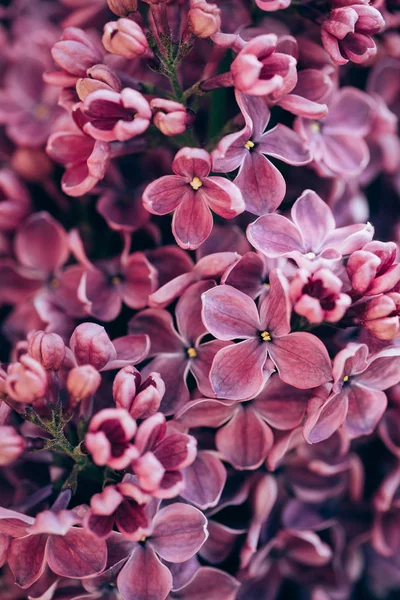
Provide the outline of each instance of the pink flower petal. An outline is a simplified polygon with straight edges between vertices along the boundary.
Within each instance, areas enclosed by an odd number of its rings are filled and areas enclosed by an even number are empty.
[[[201,195],[196,193],[191,188],[186,191],[174,213],[172,224],[172,231],[177,242],[183,249],[197,249],[207,239],[211,232],[213,227],[213,219],[212,214],[207,204]]]
[[[46,564],[46,548],[48,537],[45,533],[40,535],[32,535],[12,540],[9,548],[8,557],[8,564],[14,575],[17,584],[24,589],[28,587],[38,580],[45,570]]]
[[[203,294],[203,319],[208,331],[217,338],[223,340],[230,340],[236,338],[252,338],[257,334],[261,327],[256,306],[253,300],[238,290],[230,286],[225,285],[216,287]]]
[[[153,531],[150,542],[155,551],[165,560],[172,562],[182,562],[192,557],[201,547],[207,538],[207,520],[203,514],[197,509],[191,506],[180,503],[175,503],[161,509],[156,515],[153,521]]]
[[[50,536],[48,544],[48,565],[54,573],[63,577],[78,578],[83,578],[100,573],[106,567],[107,553],[107,548],[104,540],[100,540],[91,533],[83,529],[77,528],[73,528],[64,536]]]
[[[202,510],[215,506],[218,502],[221,496],[227,477],[226,470],[220,459],[216,457],[213,453],[206,451],[199,451],[194,462],[183,470],[184,489],[181,493],[182,497]]]
[[[286,189],[285,181],[280,171],[256,148],[249,152],[246,157],[234,182],[241,191],[245,202],[246,210],[256,215],[261,215],[275,211],[281,203],[285,195]]]
[[[298,252],[303,253],[305,249],[304,243],[299,229],[289,219],[277,214],[263,215],[247,227],[247,235],[248,239],[253,246],[267,256],[271,258],[276,258],[287,255],[293,252]]]
[[[161,563],[150,546],[147,544],[144,546],[136,545],[128,561],[119,574],[117,580],[118,589],[125,600],[165,600],[167,597],[172,587],[172,576],[168,568]]]
[[[291,213],[293,221],[301,231],[306,249],[312,249],[319,250],[326,236],[335,229],[335,220],[329,207],[316,193],[311,190],[306,190],[298,199],[293,206]]]

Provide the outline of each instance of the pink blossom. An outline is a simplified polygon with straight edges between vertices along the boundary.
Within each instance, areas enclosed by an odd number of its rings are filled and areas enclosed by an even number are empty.
[[[376,297],[366,303],[361,318],[362,325],[376,337],[382,340],[392,340],[398,336],[400,329],[400,293],[396,292],[391,292]]]
[[[85,445],[92,456],[93,460],[97,465],[102,466],[106,465],[114,469],[120,470],[126,468],[138,455],[138,450],[131,444],[132,439],[136,432],[136,423],[125,409],[110,408],[99,411],[90,421],[88,432],[85,438]]]
[[[234,181],[241,191],[245,201],[246,209],[254,214],[260,215],[276,210],[284,198],[286,190],[285,180],[280,172],[264,155],[268,155],[294,165],[304,165],[311,161],[310,154],[297,134],[284,125],[279,124],[265,133],[270,117],[270,112],[264,100],[259,98],[236,93],[237,102],[245,119],[245,127],[240,131],[224,137],[212,153],[213,169],[219,172],[229,172],[239,168],[239,172]]]
[[[350,255],[346,268],[354,291],[358,294],[367,295],[372,295],[387,292],[394,288],[400,279],[400,266],[396,261],[397,248],[395,243],[391,242],[387,242],[371,241],[361,249],[354,252]]]
[[[290,6],[292,0],[256,0],[257,6],[262,10],[269,12],[286,9]]]
[[[350,60],[356,63],[362,63],[368,60],[375,55],[377,50],[374,42],[370,35],[377,33],[382,30],[385,24],[384,20],[380,12],[371,6],[360,4],[356,4],[349,6],[345,6],[338,8],[334,8],[331,12],[327,20],[324,21],[321,28],[321,37],[323,45],[335,63],[341,65],[345,64]]]
[[[304,433],[306,440],[310,443],[315,443],[328,438],[343,424],[346,432],[352,438],[371,433],[375,428],[383,414],[387,404],[387,398],[383,390],[385,390],[398,382],[400,377],[399,368],[399,352],[397,348],[391,348],[385,349],[372,356],[368,356],[368,347],[363,344],[350,343],[346,348],[338,353],[333,362],[333,377],[334,381],[331,393],[327,392],[323,401],[317,396],[311,401],[308,410],[308,416],[304,426]]]
[[[329,105],[329,113],[327,117],[317,121],[300,117],[295,121],[294,128],[303,139],[310,151],[316,168],[322,176],[356,177],[367,165],[369,158],[368,146],[365,139],[372,123],[372,114],[373,104],[369,96],[354,88],[348,87],[339,89],[334,95]]]
[[[57,132],[51,135],[48,140],[46,150],[48,154],[52,159],[66,167],[61,183],[63,191],[68,195],[73,196],[80,196],[91,190],[106,174],[110,156],[110,148],[108,143],[102,141],[94,140],[78,131],[70,131],[66,130]]]
[[[0,231],[11,231],[15,229],[25,217],[27,217],[30,209],[31,203],[29,192],[22,182],[16,177],[12,170],[4,169],[0,170]]]
[[[273,34],[267,34],[258,36],[250,40],[239,53],[231,65],[231,72],[233,80],[233,84],[237,90],[245,94],[261,96],[267,96],[273,100],[276,100],[292,91],[297,81],[296,60],[293,56],[277,51],[277,36]]]
[[[210,235],[213,225],[213,220],[210,208],[220,216],[229,219],[234,217],[244,211],[244,204],[240,190],[228,180],[222,177],[209,176],[211,169],[211,156],[205,151],[200,149],[182,148],[175,156],[172,166],[175,175],[164,176],[149,184],[143,193],[143,202],[146,209],[153,214],[163,215],[174,211],[172,226],[175,239],[182,248],[193,249],[198,248]]]
[[[130,366],[126,366],[118,372],[114,379],[113,386],[113,396],[117,407],[126,409],[134,419],[144,419],[156,413],[159,408],[160,404],[165,392],[165,386],[164,382],[158,373],[152,372],[144,379],[135,367]]]
[[[310,274],[307,270],[303,269],[298,270],[290,284],[290,296],[293,303],[293,310],[298,314],[304,317],[311,323],[320,323],[323,321],[332,322],[336,322],[341,319],[352,302],[350,296],[341,292],[343,284],[341,280],[333,273],[329,269],[321,268]]]
[[[290,333],[290,318],[291,310],[288,295],[288,285],[286,279],[278,269],[270,273],[271,291],[260,303],[258,309],[250,298],[238,290],[227,285],[216,287],[203,294],[203,319],[208,331],[221,340],[243,339],[237,344],[228,346],[218,352],[213,362],[210,374],[210,380],[217,397],[243,400],[256,396],[262,389],[275,366],[282,381],[301,389],[312,388],[329,381],[331,374],[330,361],[325,347],[319,339],[311,334],[302,332]],[[266,363],[269,356],[273,364]]]
[[[309,270],[323,261],[337,260],[343,255],[350,254],[361,248],[372,239],[374,229],[370,224],[360,224],[337,228],[331,210],[316,193],[310,190],[306,190],[293,205],[291,212],[292,221],[287,218],[277,214],[262,216],[248,226],[247,235],[249,240],[255,248],[270,258],[286,257],[295,260],[297,264]]]
[[[166,310],[157,308],[144,310],[132,319],[129,324],[129,331],[133,333],[140,331],[145,332],[151,338],[150,356],[154,356],[153,360],[142,370],[142,375],[146,377],[152,372],[159,372],[167,388],[161,404],[161,410],[166,414],[173,414],[177,408],[189,399],[189,393],[186,382],[189,371],[193,374],[201,391],[207,396],[214,396],[208,377],[212,361],[217,352],[226,345],[226,342],[214,341],[202,343],[202,339],[208,332],[201,319],[201,294],[212,287],[214,283],[207,281],[201,281],[190,286],[181,297],[176,307],[177,330],[175,329],[171,315]]]
[[[101,63],[103,57],[98,48],[91,38],[82,30],[75,27],[69,27],[64,30],[60,40],[52,47],[52,55],[55,62],[62,70],[56,77],[62,85],[67,85],[71,82],[74,83],[77,77],[82,77],[86,75],[86,71],[96,63]]]
[[[187,126],[190,121],[190,118],[184,105],[180,103],[171,100],[159,98],[153,98],[150,103],[150,106],[154,114],[153,121],[155,125],[164,135],[173,136],[181,134],[185,131]]]
[[[111,11],[115,13],[118,16],[124,17],[137,10],[137,6],[138,4],[137,0],[107,0],[108,5]]]
[[[95,91],[104,89],[113,91],[120,92],[122,88],[122,84],[116,72],[108,66],[103,64],[97,64],[90,68],[86,72],[86,76],[77,80],[76,85],[76,91],[81,101],[84,101],[89,94]]]
[[[138,91],[125,87],[120,93],[110,90],[98,90],[93,92],[86,97],[83,103],[77,104],[74,110],[77,122],[81,124],[83,131],[95,139],[105,142],[110,142],[116,140],[123,142],[141,134],[149,127],[151,116],[151,108],[144,96]]]

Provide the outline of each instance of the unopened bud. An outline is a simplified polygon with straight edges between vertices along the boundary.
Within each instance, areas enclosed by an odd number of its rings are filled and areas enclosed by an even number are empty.
[[[99,387],[101,383],[101,374],[91,365],[82,365],[72,369],[67,376],[66,386],[68,391],[76,402],[79,402],[93,395]]]
[[[76,83],[76,91],[81,101],[84,101],[89,94],[95,91],[103,89],[120,92],[122,88],[121,82],[117,74],[109,67],[103,64],[98,64],[87,70],[87,77],[79,79]]]
[[[103,326],[92,323],[81,323],[74,331],[70,339],[70,347],[79,365],[92,365],[95,369],[100,370],[111,360],[116,359],[116,351]]]
[[[6,382],[6,391],[9,396],[16,401],[28,404],[32,403],[37,399],[42,398],[45,394],[47,387],[47,375],[41,364],[28,355],[22,355],[18,363],[12,363],[8,368]]]
[[[145,54],[149,51],[148,41],[141,27],[135,22],[129,19],[122,18],[117,21],[108,22],[104,27],[104,32],[102,40],[104,46],[107,51],[111,53],[128,59],[132,59]]]
[[[28,351],[29,355],[40,363],[46,370],[54,370],[56,371],[60,369],[64,361],[66,353],[66,347],[61,337],[55,333],[47,333],[43,331],[38,331],[28,336]]]
[[[131,13],[136,11],[138,6],[138,0],[107,0],[108,5],[111,11],[118,16],[122,17],[126,17]]]
[[[113,396],[117,407],[126,409],[134,419],[144,419],[156,413],[160,405],[161,400],[165,392],[165,386],[164,382],[158,373],[150,373],[148,377],[144,380],[138,370],[132,366],[127,366],[120,370],[115,377],[113,385]]]
[[[400,293],[392,292],[393,293],[384,294],[373,299],[367,303],[363,318],[362,323],[376,338],[383,340],[392,340],[399,334],[400,326]]]
[[[154,125],[166,136],[173,136],[178,135],[184,132],[188,124],[188,114],[185,107],[179,103],[171,100],[160,98],[155,98],[150,101],[150,106],[155,114],[153,118]]]
[[[188,18],[191,30],[198,37],[203,38],[207,38],[213,35],[219,31],[221,27],[221,9],[215,4],[210,4],[204,1],[195,0],[192,4],[191,8],[189,11]]]

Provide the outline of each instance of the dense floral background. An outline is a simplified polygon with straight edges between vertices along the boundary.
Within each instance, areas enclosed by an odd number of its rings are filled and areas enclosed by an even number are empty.
[[[0,9],[0,599],[83,600],[371,600],[400,597],[400,267],[398,261],[400,186],[400,4],[395,0],[113,0],[3,0]]]

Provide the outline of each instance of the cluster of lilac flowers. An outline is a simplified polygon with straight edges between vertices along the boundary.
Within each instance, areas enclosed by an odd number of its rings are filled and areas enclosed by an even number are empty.
[[[400,263],[398,259],[400,186],[400,7],[396,0],[136,0],[11,0],[0,8],[0,600],[370,600],[400,593]]]

